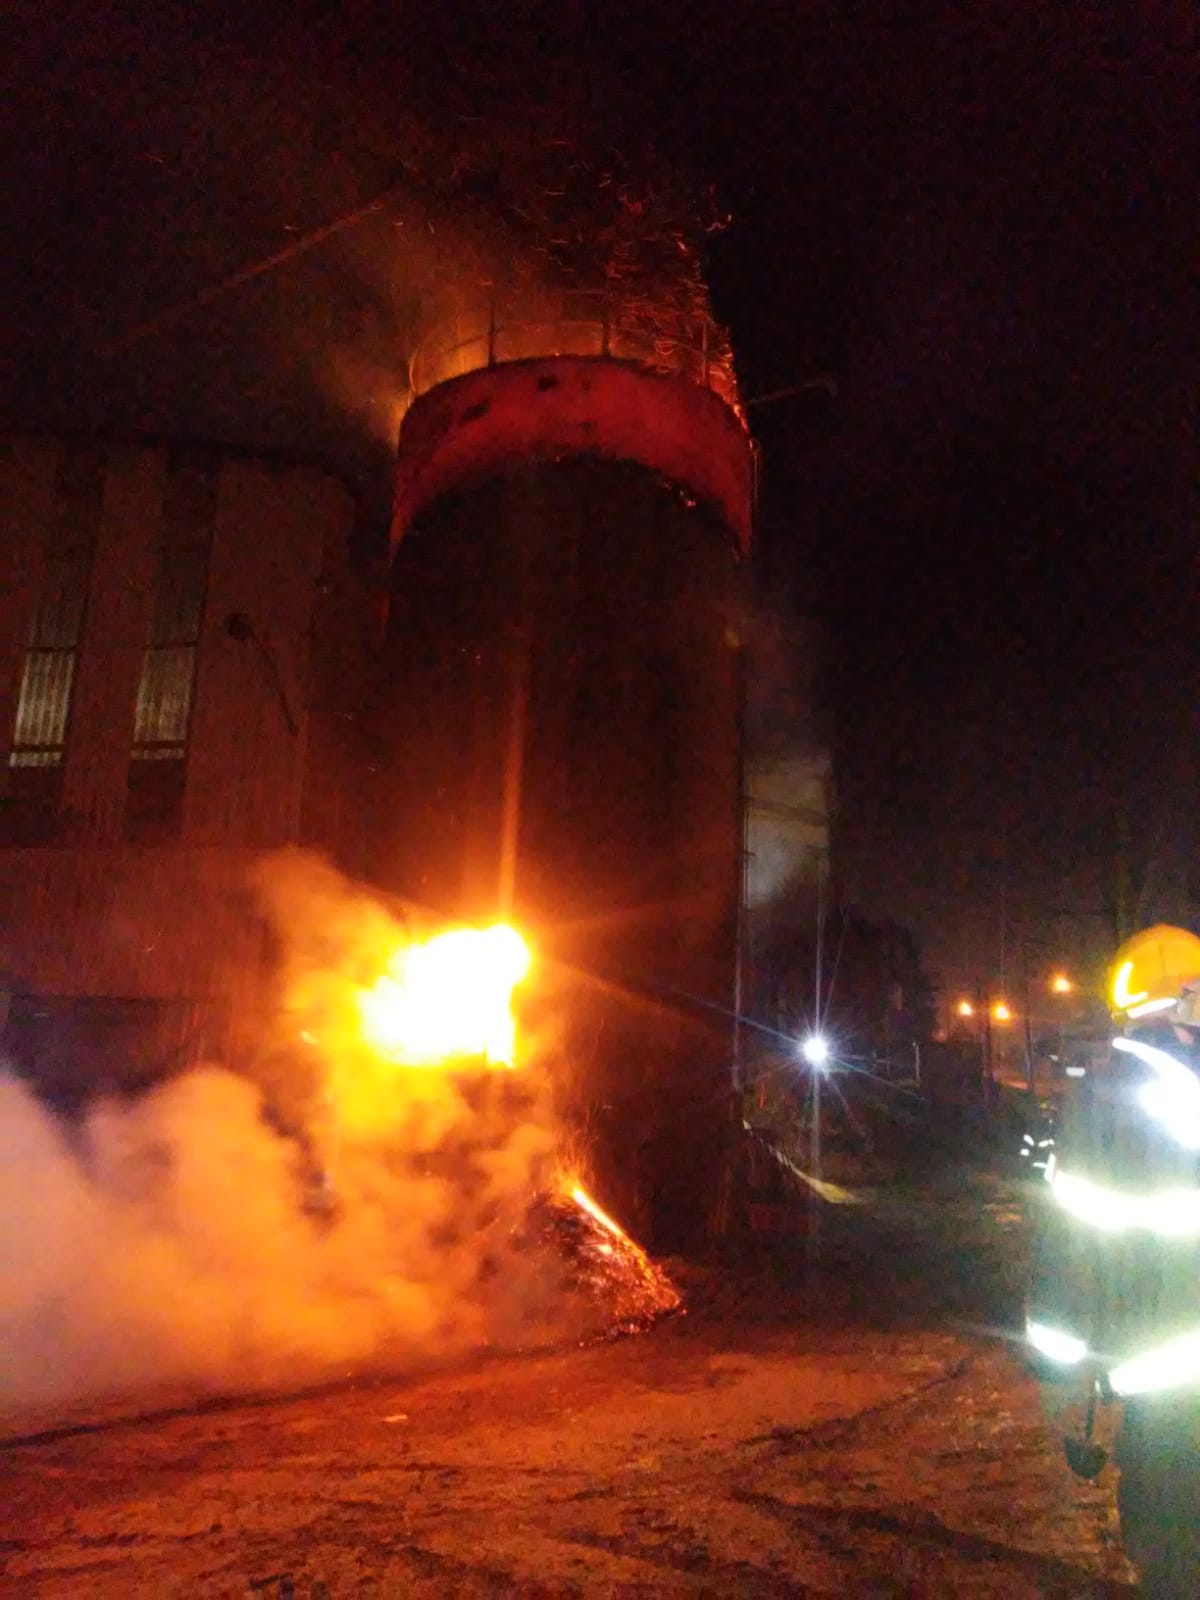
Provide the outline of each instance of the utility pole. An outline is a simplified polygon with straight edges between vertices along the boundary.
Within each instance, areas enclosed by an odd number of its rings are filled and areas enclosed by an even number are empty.
[[[980,1020],[981,1067],[986,1101],[990,1109],[993,1098],[993,1068],[990,999],[982,979],[976,985],[976,1005]]]
[[[733,1008],[726,1148],[716,1204],[710,1214],[710,1228],[716,1238],[725,1238],[731,1230],[736,1168],[741,1147],[746,1111],[746,1075],[744,1013],[747,998],[748,976],[752,979],[752,957],[748,947],[750,936],[750,877],[751,865],[746,727],[748,684],[748,651],[744,640],[739,640],[736,651],[737,776],[735,793],[737,848]]]
[[[1021,945],[1022,980],[1022,1009],[1024,1025],[1024,1046],[1026,1083],[1028,1091],[1032,1096],[1035,1086],[1035,1081],[1031,1008],[1031,996],[1028,954],[1029,938],[1022,938]]]
[[[737,781],[735,801],[736,811],[735,823],[738,842],[737,865],[733,1029],[732,1037],[731,1104],[735,1124],[739,1129],[744,1112],[745,1075],[743,1016],[746,999],[748,957],[750,877],[749,792],[747,777],[747,745],[746,728],[749,669],[747,645],[740,640],[736,648]]]

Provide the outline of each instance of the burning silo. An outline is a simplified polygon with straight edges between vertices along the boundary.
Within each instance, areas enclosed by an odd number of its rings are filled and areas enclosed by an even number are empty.
[[[395,881],[408,895],[462,918],[505,916],[531,928],[561,974],[563,1053],[595,1153],[601,1190],[668,1240],[702,1221],[727,1121],[740,843],[738,760],[739,644],[734,625],[736,571],[749,539],[752,458],[727,366],[708,315],[672,319],[669,336],[622,312],[610,297],[562,297],[555,314],[509,318],[494,305],[475,322],[427,340],[412,364],[415,399],[401,426],[391,614],[393,746],[397,803]]]

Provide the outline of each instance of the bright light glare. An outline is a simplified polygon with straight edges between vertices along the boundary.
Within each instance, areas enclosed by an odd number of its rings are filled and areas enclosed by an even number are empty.
[[[1012,1014],[1011,1010],[1005,1001],[1001,1000],[995,1003],[992,1009],[992,1016],[994,1021],[1002,1023],[1006,1023],[1012,1020]]]
[[[818,1034],[811,1034],[801,1043],[801,1053],[806,1061],[814,1067],[819,1067],[824,1065],[829,1061],[830,1049],[828,1041]]]
[[[1200,1188],[1173,1188],[1147,1194],[1128,1193],[1110,1189],[1077,1175],[1068,1173],[1055,1165],[1046,1174],[1058,1203],[1071,1215],[1103,1232],[1118,1233],[1141,1229],[1169,1238],[1190,1238],[1200,1235]]]
[[[1138,1097],[1142,1110],[1169,1131],[1178,1144],[1188,1150],[1200,1150],[1200,1080],[1189,1068],[1168,1052],[1139,1040],[1120,1037],[1113,1040],[1114,1049],[1132,1055],[1154,1071],[1157,1077],[1141,1086]]]
[[[974,1016],[974,1007],[972,1003],[969,999],[964,998],[959,1001],[956,1009],[959,1016],[964,1018],[968,1018]]]
[[[1076,1365],[1087,1356],[1087,1345],[1084,1341],[1066,1332],[1031,1320],[1026,1321],[1026,1335],[1028,1342],[1041,1354],[1057,1364],[1067,1366]]]
[[[1128,1007],[1128,1016],[1132,1019],[1137,1020],[1173,1009],[1177,1003],[1175,996],[1167,996],[1149,999]]]
[[[1074,987],[1071,981],[1065,974],[1059,973],[1054,976],[1051,983],[1051,988],[1054,993],[1063,995],[1071,993]]]
[[[392,958],[384,975],[358,997],[365,1039],[388,1059],[411,1066],[432,1066],[457,1059],[482,1057],[493,1063],[512,1065],[515,1048],[515,1023],[512,1011],[512,992],[530,970],[530,950],[513,928],[500,924],[485,930],[467,928],[453,930],[422,943],[402,947]]]
[[[1177,1143],[1187,1150],[1200,1151],[1200,1109],[1191,1099],[1180,1094],[1176,1085],[1158,1079],[1142,1085],[1138,1097],[1140,1106],[1153,1119],[1168,1129]]]
[[[1111,1372],[1109,1382],[1116,1393],[1126,1396],[1200,1386],[1200,1329],[1173,1339],[1120,1365]]]

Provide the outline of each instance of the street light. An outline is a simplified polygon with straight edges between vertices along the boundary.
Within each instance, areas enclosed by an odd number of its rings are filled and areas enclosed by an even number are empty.
[[[1013,1020],[1013,1014],[1005,1001],[1001,999],[995,1002],[992,1008],[991,1015],[993,1020],[998,1023],[1007,1023]]]
[[[971,1018],[975,1013],[975,1008],[969,999],[963,998],[958,1003],[956,1009],[957,1015],[963,1018]]]
[[[1074,985],[1067,975],[1063,973],[1058,973],[1052,978],[1050,986],[1052,992],[1059,995],[1066,995],[1073,992]]]
[[[800,1047],[801,1053],[806,1061],[813,1067],[821,1068],[828,1062],[830,1054],[830,1048],[826,1039],[820,1035],[814,1033],[805,1038]]]

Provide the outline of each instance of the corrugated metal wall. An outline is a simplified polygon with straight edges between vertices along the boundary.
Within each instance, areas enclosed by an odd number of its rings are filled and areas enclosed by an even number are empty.
[[[128,447],[110,449],[69,716],[64,767],[63,803],[69,817],[68,836],[84,843],[120,840],[138,682],[149,625],[153,586],[151,555],[155,531],[161,518],[166,461],[165,451]]]
[[[7,775],[15,712],[33,616],[41,586],[44,551],[59,508],[58,476],[65,447],[57,440],[5,438],[0,447],[0,498],[5,508],[4,538],[0,540],[0,705],[5,713],[0,721],[0,782]]]
[[[246,885],[249,866],[262,850],[300,841],[310,748],[343,762],[343,771],[319,775],[326,789],[362,790],[361,762],[353,739],[332,736],[326,722],[343,713],[347,690],[331,693],[315,674],[337,675],[339,662],[352,657],[361,666],[367,619],[353,583],[342,584],[343,603],[323,620],[321,662],[313,664],[312,631],[322,605],[318,583],[338,578],[344,565],[354,506],[342,486],[316,471],[253,460],[218,458],[213,534],[178,838],[153,847],[126,842],[124,822],[136,701],[153,605],[153,565],[171,458],[167,446],[108,447],[103,498],[62,767],[61,805],[47,843],[34,847],[0,839],[0,967],[22,990],[57,995],[196,1000],[217,997],[234,1013],[252,1005],[263,968],[265,931]],[[58,479],[65,448],[53,439],[9,439],[3,476],[9,534],[0,563],[0,787],[9,785],[8,751],[47,531],[59,511]],[[306,840],[341,854],[345,843],[330,831],[345,821],[342,808],[327,801],[303,820]]]

